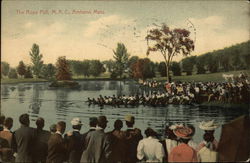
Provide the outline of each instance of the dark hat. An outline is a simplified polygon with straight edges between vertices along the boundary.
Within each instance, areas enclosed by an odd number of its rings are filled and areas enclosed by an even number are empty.
[[[99,116],[97,120],[98,121],[98,125],[99,124],[107,123],[108,122],[106,116]]]

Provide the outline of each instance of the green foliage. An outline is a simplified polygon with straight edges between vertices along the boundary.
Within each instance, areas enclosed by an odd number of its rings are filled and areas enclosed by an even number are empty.
[[[33,45],[29,54],[30,54],[32,64],[33,74],[37,77],[38,77],[42,74],[40,74],[43,66],[43,62],[42,59],[43,55],[41,53],[40,55],[39,45],[35,44],[33,44]]]
[[[32,71],[31,73],[31,68],[32,67],[28,66],[26,71],[24,75],[25,78],[33,78]]]
[[[110,59],[111,60],[107,60],[102,62],[103,64],[106,68],[108,72],[113,72],[115,68],[115,61],[114,61]]]
[[[56,71],[56,67],[52,64],[44,64],[42,70],[42,72],[41,73],[43,78],[46,79],[51,79],[55,77]]]
[[[8,77],[11,79],[17,79],[18,77],[16,70],[16,69],[11,68],[9,72]]]
[[[161,76],[164,77],[166,76],[166,66],[165,62],[160,62],[159,67],[158,65],[158,70]]]
[[[182,67],[183,71],[187,73],[187,75],[192,75],[193,69],[196,62],[196,56],[191,56],[193,57],[188,57],[183,59],[182,62]]]
[[[115,60],[115,71],[119,74],[120,78],[121,78],[125,70],[127,69],[128,65],[129,53],[128,55],[127,49],[123,43],[118,43],[117,46],[116,51],[113,50],[114,55],[113,56]]]
[[[177,62],[172,62],[171,69],[173,73],[174,76],[181,76],[181,71],[180,64]]]
[[[20,61],[18,67],[17,68],[17,72],[20,76],[24,76],[26,72],[26,67],[23,61]]]
[[[9,72],[10,68],[9,64],[6,62],[1,62],[1,75],[7,76]]]
[[[105,72],[105,68],[104,68],[102,63],[98,60],[91,60],[90,64],[90,68],[89,69],[90,75],[93,75],[95,77],[99,76],[101,73]]]

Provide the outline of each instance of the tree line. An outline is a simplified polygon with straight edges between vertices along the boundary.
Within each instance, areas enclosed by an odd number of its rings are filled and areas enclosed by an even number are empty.
[[[159,63],[151,61],[149,58],[140,58],[137,56],[132,56],[128,53],[127,49],[123,43],[118,43],[116,48],[113,52],[113,59],[103,61],[95,60],[67,60],[66,57],[59,57],[56,64],[44,64],[42,59],[43,57],[37,44],[34,43],[29,53],[31,60],[31,65],[26,64],[21,60],[16,68],[12,68],[7,62],[1,62],[1,77],[16,78],[31,78],[58,79],[62,80],[70,79],[74,76],[81,76],[88,77],[92,76],[97,77],[106,72],[110,73],[110,78],[122,78],[145,79],[152,78],[159,74],[164,77],[167,73],[166,65],[165,61]],[[250,41],[248,41],[243,43],[197,56],[186,57],[179,62],[171,62],[169,69],[174,76],[180,76],[184,71],[187,75],[200,74],[241,70],[250,68],[250,55],[249,51],[250,47]]]

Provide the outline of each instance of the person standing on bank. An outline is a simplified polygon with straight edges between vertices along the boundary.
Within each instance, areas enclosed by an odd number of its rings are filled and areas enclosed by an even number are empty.
[[[137,149],[137,157],[139,160],[143,160],[147,162],[163,162],[164,152],[163,146],[156,137],[157,137],[157,133],[152,129],[151,128],[147,128],[145,131],[145,134],[147,138],[145,138],[139,142]]]
[[[33,161],[45,163],[46,162],[46,158],[48,153],[48,141],[51,135],[49,131],[43,130],[44,126],[44,119],[41,117],[39,117],[36,121],[36,125],[37,127],[35,131],[36,133],[35,143],[33,149]]]
[[[85,140],[87,136],[90,132],[92,132],[96,130],[97,122],[97,118],[95,117],[90,117],[89,120],[89,126],[90,126],[89,130],[85,133],[84,132],[82,139],[83,137],[82,143],[83,141],[83,152],[87,147],[87,145]]]
[[[72,163],[80,163],[81,156],[83,151],[83,145],[82,140],[83,142],[83,137],[81,133],[80,135],[80,131],[82,126],[81,120],[78,118],[73,118],[71,122],[73,130],[72,132],[68,132],[65,136],[65,140],[66,138],[68,142],[68,147],[69,157],[68,161]]]
[[[13,132],[12,134],[11,129],[13,125],[13,119],[9,117],[8,117],[4,120],[4,124],[3,131],[0,131],[0,137],[6,139],[8,142],[10,147],[12,146],[12,142]]]
[[[59,121],[56,126],[56,133],[51,135],[48,142],[48,150],[47,163],[63,163],[67,158],[67,142],[63,138],[62,136],[65,131],[66,127],[66,123],[63,121]]]
[[[137,128],[133,128],[135,121],[135,117],[131,115],[127,115],[125,118],[125,121],[127,126],[127,130],[125,131],[126,137],[126,148],[124,152],[125,152],[126,156],[126,162],[130,163],[134,163],[138,161],[137,156],[137,148],[139,141],[143,139],[143,137],[141,133],[141,130]]]
[[[18,154],[15,154],[16,157],[15,162],[32,162],[33,160],[32,161],[33,148],[35,136],[35,130],[29,127],[30,123],[29,116],[28,114],[22,114],[19,118],[19,122],[21,123],[21,127],[14,132],[13,137],[13,150]]]
[[[170,154],[169,158],[169,162],[197,162],[197,152],[193,148],[188,145],[189,140],[191,140],[192,136],[189,135],[192,135],[192,129],[191,129],[186,126],[182,126],[184,127],[179,127],[174,130],[174,133],[179,139],[180,144],[177,147],[173,148]]]
[[[104,133],[104,131],[107,126],[107,122],[106,116],[99,116],[97,122],[97,124],[96,131],[91,131],[93,132],[88,133],[85,139],[87,147],[86,146],[86,150],[84,150],[81,158],[81,162],[96,163],[103,163],[110,162],[111,149],[110,148],[110,142],[108,134]]]

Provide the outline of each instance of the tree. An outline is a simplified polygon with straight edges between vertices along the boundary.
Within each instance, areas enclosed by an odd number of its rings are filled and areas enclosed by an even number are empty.
[[[211,74],[212,73],[218,72],[218,70],[219,66],[217,57],[216,57],[212,55],[211,54],[210,52],[207,58],[207,67]]]
[[[18,67],[17,68],[17,72],[20,76],[24,76],[26,72],[26,67],[23,61],[20,61]]]
[[[127,49],[123,43],[118,43],[117,46],[116,51],[113,50],[114,56],[113,56],[115,60],[115,71],[119,74],[120,78],[121,78],[125,70],[126,70],[129,57],[129,55],[127,51]]]
[[[10,68],[9,64],[6,62],[1,62],[1,75],[7,76],[9,72]]]
[[[42,72],[41,73],[43,78],[47,79],[51,79],[55,76],[56,72],[56,69],[54,65],[52,64],[48,64],[46,65],[47,64],[43,65]]]
[[[147,58],[143,58],[145,59],[140,59],[136,61],[132,66],[131,64],[132,72],[132,77],[136,79],[141,79],[146,80],[144,79],[155,77],[155,74],[153,62],[152,62]]]
[[[115,66],[115,62],[114,61],[110,59],[111,60],[106,60],[102,62],[103,64],[103,66],[104,64],[108,72],[113,72]]]
[[[169,72],[170,64],[172,61],[173,57],[179,54],[181,54],[184,56],[188,56],[194,49],[194,43],[189,36],[190,36],[190,32],[189,31],[185,29],[181,29],[177,28],[172,30],[165,24],[163,24],[161,28],[155,28],[149,31],[149,33],[146,37],[147,42],[148,41],[153,42],[153,46],[148,46],[147,53],[149,56],[150,52],[154,52],[159,51],[162,55],[164,59],[166,66],[166,73],[167,79],[169,82]]]
[[[174,76],[181,76],[181,71],[180,64],[177,62],[172,62],[171,69],[173,73]]]
[[[30,54],[31,58],[33,73],[36,77],[39,77],[43,66],[43,62],[42,59],[43,55],[41,54],[40,53],[39,46],[37,44],[33,44],[33,45],[29,54]]]
[[[92,60],[90,63],[90,69],[89,70],[91,75],[93,75],[95,77],[99,76],[101,73],[105,72],[105,68],[104,68],[102,63],[98,60]]]
[[[31,70],[31,68],[32,67],[28,66],[24,76],[26,78],[33,78]]]
[[[194,57],[188,57],[183,59],[182,62],[182,67],[183,71],[187,72],[187,75],[192,75],[193,69],[196,62],[196,56],[192,56]]]
[[[57,69],[56,74],[56,79],[59,80],[71,80],[72,78],[72,76],[69,65],[67,61],[65,56],[62,56],[57,59],[56,68]]]
[[[158,70],[160,74],[162,77],[166,77],[166,66],[165,62],[160,62],[159,67],[158,65]]]
[[[17,79],[18,76],[17,75],[16,69],[11,68],[9,72],[8,77],[11,79]]]

